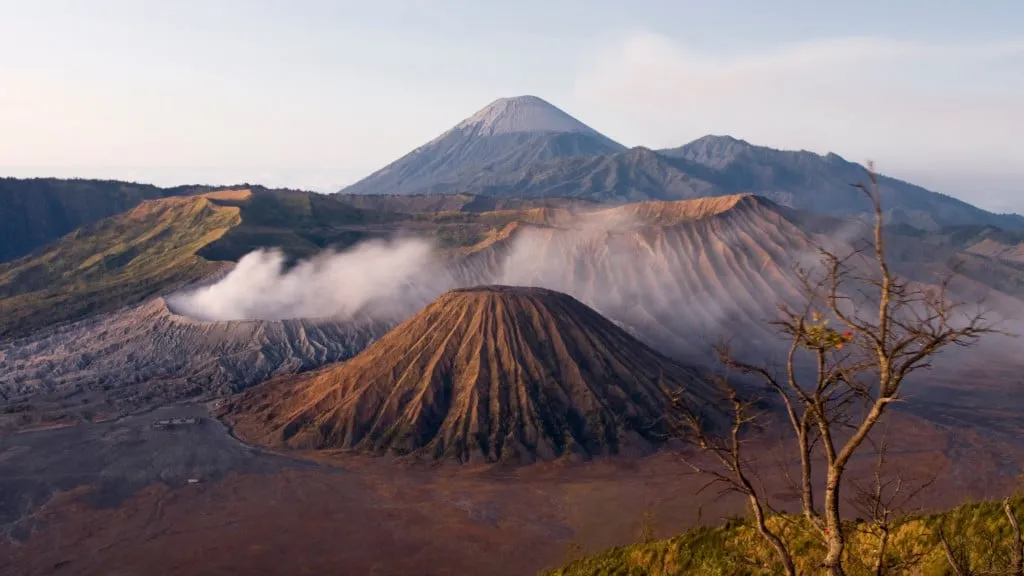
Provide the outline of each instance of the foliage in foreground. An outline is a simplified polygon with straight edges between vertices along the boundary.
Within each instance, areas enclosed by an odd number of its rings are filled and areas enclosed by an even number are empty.
[[[549,576],[663,576],[678,575],[767,576],[781,573],[782,568],[773,550],[767,546],[750,521],[733,519],[720,526],[697,528],[670,539],[615,548],[571,563],[561,568],[545,573]],[[1010,574],[1012,529],[1001,502],[988,501],[979,503],[970,503],[946,512],[904,519],[893,527],[884,564],[886,574],[914,574],[925,576],[954,574],[939,535],[943,532],[954,556],[969,567],[969,574]],[[801,516],[777,516],[768,520],[792,550],[799,574],[818,574],[828,548]],[[866,522],[853,522],[847,529],[849,539],[844,556],[844,564],[850,576],[873,574],[878,548],[877,530]],[[1019,496],[1010,502],[1018,518],[1024,511],[1024,501]]]

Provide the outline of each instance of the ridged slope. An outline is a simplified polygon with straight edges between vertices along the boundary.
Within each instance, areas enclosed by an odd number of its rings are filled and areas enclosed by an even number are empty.
[[[352,357],[394,325],[361,317],[338,322],[327,319],[292,319],[280,321],[243,321],[203,322],[180,316],[169,310],[163,298],[157,298],[116,314],[105,315],[35,334],[33,338],[0,345],[0,398],[13,399],[44,395],[67,396],[74,393],[105,390],[114,409],[141,409],[160,402],[227,394],[262,382],[275,375],[298,373]]]
[[[221,237],[241,222],[239,208],[215,204],[212,200],[229,193],[220,193],[214,197],[196,196],[176,197],[145,201],[129,211],[77,230],[27,256],[0,266],[0,339],[25,334],[38,328],[100,312],[110,311],[139,302],[158,291],[198,279],[215,271],[219,266],[199,256],[198,252]],[[248,197],[248,191],[239,191],[234,197]]]
[[[583,198],[606,202],[640,202],[652,200],[682,200],[722,194],[720,188],[704,179],[705,174],[712,172],[699,164],[661,155],[647,148],[639,147],[610,154],[556,158],[530,164],[517,171],[480,171],[462,176],[455,189],[462,192],[500,197],[564,197]]]
[[[593,130],[542,99],[530,96],[506,98],[494,102],[436,138],[358,182],[342,190],[345,194],[420,194],[438,192],[458,192],[452,186],[464,177],[483,171],[502,174],[514,172],[528,165],[556,158],[599,155],[622,151],[624,147]]]
[[[455,273],[461,285],[492,283],[541,286],[570,294],[606,316],[629,327],[642,340],[675,357],[685,357],[689,363],[707,359],[707,351],[719,338],[733,338],[738,345],[755,342],[763,349],[778,341],[767,326],[779,301],[796,298],[798,287],[792,268],[798,258],[815,258],[817,237],[800,229],[796,216],[767,200],[745,194],[687,201],[632,204],[581,214],[553,212],[529,222],[514,222],[458,264]]]
[[[539,288],[490,286],[449,291],[346,363],[264,390],[254,389],[233,407],[242,433],[267,443],[317,449],[336,448],[370,453],[419,454],[429,458],[480,461],[552,459],[565,454],[594,455],[615,453],[628,446],[647,448],[665,440],[667,415],[672,409],[672,396],[678,394],[696,408],[706,396],[707,385],[692,371],[664,357],[570,296]]]

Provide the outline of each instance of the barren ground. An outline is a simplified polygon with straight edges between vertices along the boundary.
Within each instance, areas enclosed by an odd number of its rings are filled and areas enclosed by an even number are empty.
[[[700,522],[715,522],[738,509],[734,499],[717,499],[713,491],[697,492],[703,481],[686,473],[686,468],[672,452],[639,459],[547,464],[516,468],[410,464],[395,460],[340,456],[316,461],[266,453],[238,442],[213,418],[171,430],[153,430],[153,420],[202,415],[204,406],[172,406],[119,421],[13,435],[0,439],[0,520],[5,534],[0,543],[0,574],[354,574],[530,574],[579,554],[638,540],[642,516],[649,511],[658,536],[667,536]],[[974,497],[998,496],[1010,488],[1022,460],[1008,433],[945,428],[906,415],[893,426],[902,465],[918,475],[938,469],[941,478],[929,492],[927,504],[936,508]],[[763,449],[768,490],[784,508],[793,499],[777,471],[771,449]]]

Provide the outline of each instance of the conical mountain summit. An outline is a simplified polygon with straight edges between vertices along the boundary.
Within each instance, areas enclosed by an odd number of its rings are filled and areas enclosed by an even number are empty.
[[[584,134],[607,140],[609,147],[616,148],[620,146],[550,103],[536,96],[528,95],[510,98],[499,98],[457,125],[454,130],[473,130],[477,135],[486,136],[514,133],[575,133]]]
[[[303,449],[338,449],[375,454],[413,455],[464,462],[527,462],[576,455],[584,458],[630,450],[646,451],[667,440],[679,400],[691,410],[703,409],[712,393],[711,386],[695,372],[654,351],[608,320],[570,296],[542,288],[489,286],[449,291],[348,362],[284,382],[271,383],[248,392],[231,407],[241,434],[266,444]]]
[[[528,165],[558,158],[601,155],[621,151],[625,148],[536,95],[498,99],[436,138],[342,191],[351,194],[409,194],[458,192],[461,179],[484,170],[499,174],[512,173]]]

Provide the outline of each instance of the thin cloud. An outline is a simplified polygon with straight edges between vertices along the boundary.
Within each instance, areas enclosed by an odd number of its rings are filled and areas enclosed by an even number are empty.
[[[1024,39],[971,43],[930,44],[873,38],[830,39],[724,56],[700,53],[661,35],[636,33],[587,61],[574,82],[575,109],[609,134],[629,143],[660,147],[677,146],[702,135],[729,133],[756,143],[786,148],[834,151],[857,161],[872,157],[891,170],[987,172],[1012,173],[1024,178],[1019,160],[1024,157],[1024,107]]]

